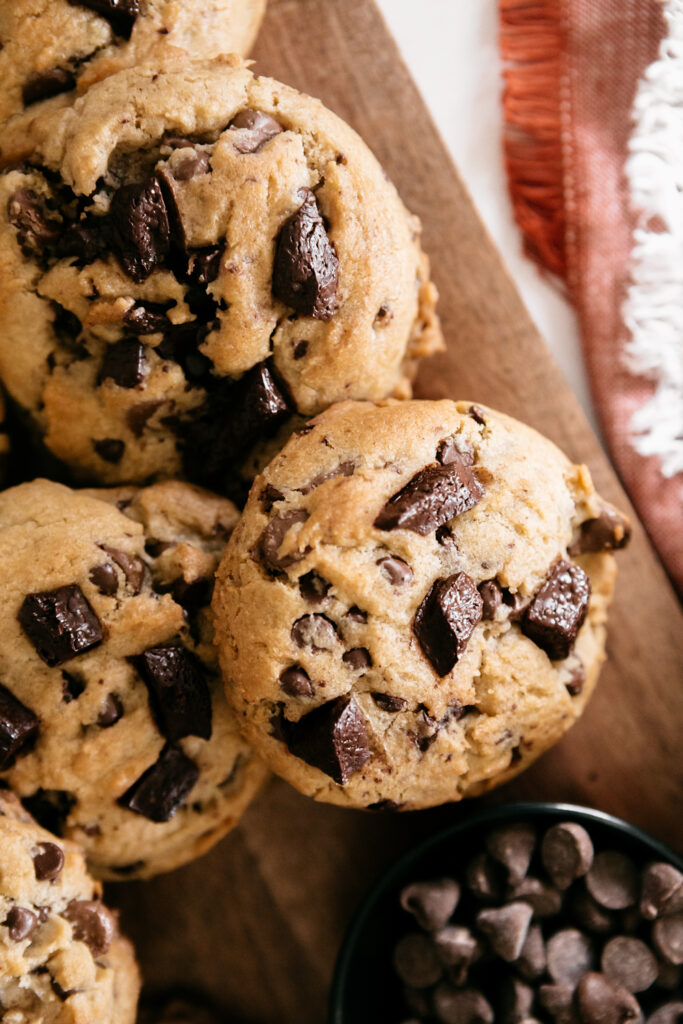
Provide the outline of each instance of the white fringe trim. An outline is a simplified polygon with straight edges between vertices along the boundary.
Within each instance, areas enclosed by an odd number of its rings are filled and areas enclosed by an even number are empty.
[[[633,205],[638,212],[639,225],[635,231],[631,283],[623,310],[624,321],[632,336],[624,349],[629,370],[656,382],[656,392],[633,416],[630,424],[632,445],[643,456],[660,456],[663,476],[670,477],[683,470],[683,0],[667,0],[664,11],[669,33],[661,44],[658,59],[648,68],[638,90],[633,109],[634,130],[629,143],[630,156],[625,164]]]

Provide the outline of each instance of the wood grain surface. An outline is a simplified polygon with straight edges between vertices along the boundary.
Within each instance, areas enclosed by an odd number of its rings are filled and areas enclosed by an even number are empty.
[[[425,243],[441,295],[440,310],[449,351],[422,368],[416,389],[419,396],[474,399],[521,418],[551,437],[575,460],[588,463],[600,492],[626,510],[629,503],[560,372],[535,329],[479,219],[423,103],[372,0],[272,0],[256,53],[256,69],[317,96],[360,131],[423,223]],[[109,887],[109,898],[121,907],[125,928],[137,942],[143,972],[151,989],[171,984],[197,985],[217,996],[236,1019],[271,1024],[320,1024],[323,1020],[333,964],[345,928],[364,892],[399,852],[427,834],[469,812],[466,804],[406,815],[376,816],[315,804],[276,779],[249,811],[240,827],[200,862],[155,881]],[[561,742],[522,777],[486,798],[489,802],[519,798],[565,800],[591,805],[627,818],[683,849],[683,628],[680,605],[635,517],[634,540],[619,559],[620,573],[609,631],[609,659],[586,715]]]

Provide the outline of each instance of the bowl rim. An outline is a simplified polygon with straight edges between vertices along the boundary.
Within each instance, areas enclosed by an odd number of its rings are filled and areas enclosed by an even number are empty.
[[[547,818],[569,816],[610,828],[642,843],[661,859],[668,861],[683,872],[683,858],[665,843],[639,827],[610,813],[586,806],[562,802],[540,801],[517,801],[478,810],[422,841],[401,855],[373,884],[366,893],[345,932],[335,965],[329,998],[327,1024],[351,1024],[343,1018],[343,1001],[351,960],[360,935],[377,904],[394,885],[405,869],[440,845],[469,830],[484,825],[516,818],[536,816]]]

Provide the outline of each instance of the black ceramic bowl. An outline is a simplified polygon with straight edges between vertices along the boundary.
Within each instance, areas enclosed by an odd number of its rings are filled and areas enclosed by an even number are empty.
[[[365,899],[346,935],[338,958],[330,999],[329,1024],[389,1024],[406,1015],[401,1000],[400,987],[392,968],[392,952],[398,938],[409,929],[410,923],[399,905],[399,894],[404,885],[421,879],[460,872],[471,855],[482,849],[485,836],[492,826],[507,822],[520,821],[535,824],[540,831],[559,821],[575,821],[587,827],[597,849],[616,849],[630,856],[640,866],[652,860],[668,861],[683,872],[683,860],[664,844],[640,829],[618,818],[593,809],[558,803],[514,803],[480,811],[424,842],[399,860],[376,884]]]

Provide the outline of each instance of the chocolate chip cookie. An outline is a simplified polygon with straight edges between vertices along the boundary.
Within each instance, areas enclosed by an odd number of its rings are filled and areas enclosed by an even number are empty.
[[[46,829],[80,842],[96,875],[114,879],[145,877],[173,868],[201,854],[234,825],[263,782],[265,771],[242,738],[224,697],[212,641],[209,603],[214,569],[237,516],[233,504],[189,485],[170,481],[146,488],[80,493],[41,479],[0,494],[0,776]]]
[[[0,176],[0,374],[14,400],[29,413],[48,448],[81,478],[110,484],[179,475],[222,492],[241,466],[248,478],[254,475],[249,453],[337,399],[406,395],[415,360],[441,345],[417,220],[410,217],[370,151],[352,130],[316,101],[271,80],[256,77],[235,58],[222,58],[210,63],[123,71],[92,87],[73,107],[31,123],[31,164]]]
[[[83,853],[75,843],[55,837],[38,826],[12,793],[0,789],[0,1012],[7,1024],[39,1021],[57,1024],[134,1024],[140,983],[132,946],[120,935],[117,918],[101,901],[101,885],[88,875]]]
[[[378,810],[415,809],[480,793],[516,775],[560,737],[584,710],[604,656],[606,616],[615,574],[613,550],[627,543],[629,522],[596,495],[587,468],[572,465],[551,442],[507,416],[464,402],[340,403],[308,423],[257,478],[219,569],[214,598],[217,639],[228,695],[241,718],[244,734],[274,770],[315,799]]]
[[[54,111],[71,102],[95,82],[119,70],[148,60],[161,59],[182,49],[195,58],[209,58],[228,52],[246,54],[253,43],[264,12],[266,0],[183,0],[182,4],[170,0],[4,0],[0,7],[0,79],[4,85],[0,97],[0,123],[16,116],[15,129],[28,125],[37,114]]]

